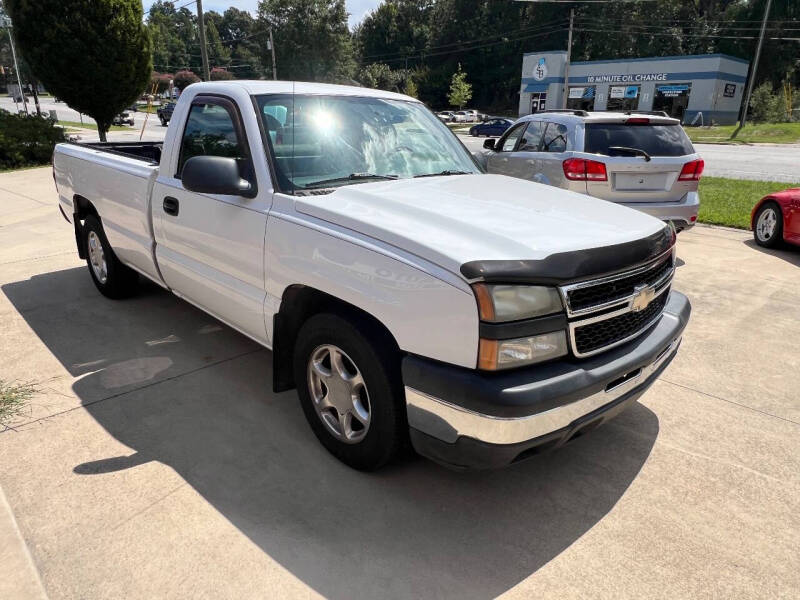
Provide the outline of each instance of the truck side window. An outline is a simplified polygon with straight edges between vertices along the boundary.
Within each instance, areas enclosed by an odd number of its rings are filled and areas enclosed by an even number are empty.
[[[531,121],[528,125],[518,150],[520,152],[536,152],[540,151],[540,147],[544,125],[541,121]]]
[[[541,151],[546,152],[566,152],[567,142],[566,136],[567,134],[567,127],[561,124],[553,123],[548,123],[543,136]]]
[[[246,156],[241,141],[238,136],[232,116],[225,107],[211,103],[198,103],[192,105],[187,120],[181,144],[180,157],[176,177],[180,178],[183,166],[190,157],[207,155],[234,158],[242,161]]]

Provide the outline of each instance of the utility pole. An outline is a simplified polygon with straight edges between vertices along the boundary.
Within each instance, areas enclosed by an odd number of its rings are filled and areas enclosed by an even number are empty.
[[[273,36],[272,27],[269,30],[269,47],[271,51],[272,59],[272,68],[273,80],[277,80],[276,71],[276,59],[274,43]]]
[[[199,34],[201,49],[202,64],[205,81],[210,81],[210,72],[208,58],[204,20],[202,4],[202,0],[196,0],[198,20]]]
[[[760,34],[754,59],[751,68],[751,72],[746,91],[742,116],[739,127],[736,132],[742,129],[746,125],[747,114],[753,86],[756,78],[757,68],[763,43],[767,21],[771,6],[771,0],[767,0],[767,2],[760,31]]]
[[[564,86],[564,90],[562,96],[562,108],[567,109],[567,101],[569,93],[569,75],[571,60],[571,54],[573,33],[574,17],[574,8],[570,8],[570,15],[568,41],[567,54],[565,66],[564,77],[565,81]]]
[[[26,115],[29,114],[27,104],[23,87],[22,87],[17,59],[15,51],[15,47],[13,37],[11,33],[11,23],[9,18],[5,17],[2,24],[7,27],[14,64],[14,68],[23,105]]]

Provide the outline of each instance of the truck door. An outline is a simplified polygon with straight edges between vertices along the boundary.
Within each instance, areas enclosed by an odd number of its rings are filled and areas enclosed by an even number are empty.
[[[156,256],[165,282],[177,294],[259,341],[267,341],[262,307],[265,296],[264,267],[264,245],[267,217],[271,201],[271,191],[263,181],[255,198],[194,193],[183,188],[180,174],[186,161],[193,156],[211,155],[237,158],[243,175],[257,185],[252,153],[245,127],[236,104],[226,97],[198,95],[192,102],[182,134],[175,138],[177,160],[171,165],[163,165],[153,191],[153,215],[156,234]]]

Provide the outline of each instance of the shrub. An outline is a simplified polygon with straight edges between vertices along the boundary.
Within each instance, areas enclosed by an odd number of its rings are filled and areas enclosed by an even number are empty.
[[[27,166],[44,165],[50,163],[54,147],[58,143],[68,141],[63,129],[54,125],[52,121],[35,116],[16,115],[0,110],[0,169],[11,169]]]
[[[753,92],[750,101],[750,105],[752,112],[752,118],[754,122],[781,122],[786,120],[786,113],[782,95],[775,93],[770,83],[766,82],[756,88]]]
[[[231,80],[235,79],[235,75],[226,69],[219,67],[213,67],[210,72],[210,77],[211,81]]]
[[[196,74],[189,70],[181,70],[176,73],[173,80],[174,86],[182,92],[185,88],[194,83],[200,82],[201,80]]]

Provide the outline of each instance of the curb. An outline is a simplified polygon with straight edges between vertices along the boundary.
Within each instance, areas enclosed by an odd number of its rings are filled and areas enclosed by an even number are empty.
[[[3,490],[0,486],[0,598],[12,598],[22,600],[34,599],[47,600],[47,596],[38,571],[34,563]]]

